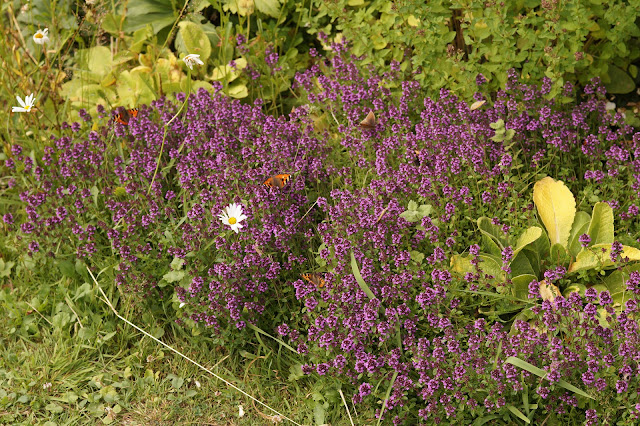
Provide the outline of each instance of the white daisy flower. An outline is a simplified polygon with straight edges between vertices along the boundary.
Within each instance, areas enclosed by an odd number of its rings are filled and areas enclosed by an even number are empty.
[[[233,203],[225,208],[219,216],[218,214],[219,219],[226,225],[230,226],[233,231],[237,233],[240,231],[238,230],[244,226],[239,223],[248,218],[243,213],[242,206],[238,204]]]
[[[203,62],[199,59],[200,55],[198,54],[187,54],[183,59],[183,60],[188,67],[192,70],[193,70],[193,65],[195,64],[200,65],[204,65],[204,62]]]
[[[12,112],[30,112],[31,110],[34,106],[35,102],[35,98],[33,94],[31,94],[26,97],[24,101],[18,96],[16,96],[16,98],[18,102],[21,106],[20,107],[14,106],[12,108]]]
[[[34,34],[33,39],[36,44],[38,44],[42,45],[49,42],[48,32],[48,28],[43,29],[45,30],[39,30]]]

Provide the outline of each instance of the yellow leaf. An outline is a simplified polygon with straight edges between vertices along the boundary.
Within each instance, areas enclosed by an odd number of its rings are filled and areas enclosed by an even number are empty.
[[[611,244],[596,244],[582,250],[576,257],[576,261],[571,264],[568,271],[570,273],[582,270],[592,269],[597,267],[604,268],[610,267],[614,265],[610,258],[611,248]],[[623,245],[622,248],[621,258],[623,259],[627,258],[631,261],[640,261],[640,250],[630,246]]]
[[[538,210],[538,214],[548,233],[551,245],[559,243],[566,248],[570,234],[571,228],[576,212],[576,205],[574,197],[570,190],[566,187],[562,181],[557,181],[549,176],[539,181],[534,185],[533,196],[534,202]]]
[[[541,296],[543,300],[553,301],[556,297],[560,295],[560,291],[559,291],[558,287],[553,284],[549,283],[545,280],[542,280],[539,285],[539,291]]]
[[[245,84],[240,83],[231,86],[228,88],[228,92],[227,92],[229,96],[237,99],[244,98],[248,96],[248,90]]]
[[[408,25],[413,27],[417,27],[419,25],[420,21],[420,19],[415,18],[415,16],[414,15],[410,15],[407,20]]]

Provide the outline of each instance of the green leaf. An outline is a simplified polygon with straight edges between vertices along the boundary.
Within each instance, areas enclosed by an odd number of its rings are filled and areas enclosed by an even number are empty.
[[[640,270],[640,264],[635,264],[626,267],[621,270],[616,270],[601,283],[610,294],[613,300],[614,307],[620,312],[625,306],[626,302],[634,297],[632,292],[627,291],[626,283],[629,277],[629,273]]]
[[[516,357],[510,356],[504,361],[525,370],[535,375],[544,379],[547,376],[547,372],[527,362]],[[585,392],[563,380],[558,380],[557,385],[575,393],[590,399],[595,399],[589,395]]]
[[[515,246],[513,254],[515,258],[522,249],[538,240],[542,236],[543,230],[540,228],[535,226],[529,228],[522,233],[518,239]]]
[[[507,409],[519,418],[525,422],[525,423],[530,424],[530,420],[519,410],[515,407],[511,405],[507,405]]]
[[[506,278],[504,271],[501,270],[502,262],[500,257],[494,256],[484,253],[479,255],[480,261],[479,268],[482,273],[490,275],[494,277],[491,281],[494,285],[504,281]],[[457,273],[461,276],[469,272],[474,274],[476,271],[475,267],[471,262],[472,256],[468,254],[466,256],[454,255],[451,257],[450,264],[451,272]]]
[[[608,70],[607,78],[604,79],[605,86],[608,92],[614,94],[626,94],[634,91],[636,87],[633,79],[630,75],[620,68],[614,65],[609,65]]]
[[[64,411],[63,407],[57,404],[53,403],[50,403],[46,405],[45,409],[53,413],[58,414],[63,412]]]
[[[602,269],[614,266],[614,262],[610,260],[611,244],[597,244],[584,249],[576,256],[576,261],[571,264],[568,271],[570,273],[591,269],[600,268]],[[640,261],[640,250],[633,247],[623,245],[623,251],[621,254],[622,258],[629,258],[630,261]]]
[[[280,13],[280,4],[278,0],[254,0],[254,3],[257,10],[265,14],[274,18],[278,17]]]
[[[163,275],[163,279],[167,281],[169,283],[177,282],[181,280],[185,277],[185,272],[183,271],[179,271],[173,270]]]
[[[164,28],[173,24],[178,17],[178,12],[173,11],[173,0],[138,0],[128,3],[127,13],[123,31],[130,33],[145,27],[150,24],[155,35]],[[182,0],[175,2],[178,10],[184,6],[184,1]]]
[[[325,422],[326,411],[323,406],[323,404],[319,401],[315,401],[313,409],[315,424],[319,425],[323,425],[327,422]]]
[[[77,51],[76,56],[79,66],[93,74],[100,79],[107,75],[111,70],[113,65],[111,52],[107,46],[96,46],[90,48]]]
[[[240,99],[244,98],[248,96],[248,91],[247,86],[243,83],[236,83],[228,88],[227,93],[230,97],[238,99]]]
[[[503,232],[501,227],[493,224],[489,218],[483,216],[478,219],[477,222],[478,227],[481,233],[494,241],[498,245],[501,250],[509,245],[508,240]]]
[[[375,295],[372,292],[362,277],[357,262],[353,253],[351,250],[350,254],[352,271],[357,282],[359,286],[367,296],[371,299],[376,299]]]
[[[574,258],[579,253],[582,248],[580,243],[579,238],[582,234],[588,233],[588,229],[591,218],[589,214],[585,212],[580,211],[576,213],[576,214],[568,242],[568,248],[570,253]]]
[[[595,204],[593,209],[591,221],[589,225],[588,232],[591,238],[590,246],[601,244],[612,244],[614,240],[614,222],[613,209],[606,203],[600,202]]]
[[[206,64],[211,54],[211,45],[209,39],[201,26],[195,23],[187,21],[183,21],[178,24],[179,29],[176,39],[176,45],[179,51],[185,54],[199,54],[202,61]]]
[[[423,261],[425,257],[424,253],[414,250],[413,249],[410,253],[411,259],[417,263],[418,264],[422,264]]]
[[[527,274],[524,274],[513,277],[511,280],[512,284],[512,293],[518,300],[529,302],[528,296],[529,292],[529,288],[528,287],[531,282],[536,279],[536,275]]]
[[[529,260],[525,253],[521,252],[516,255],[512,260],[509,265],[511,269],[511,275],[516,276],[524,274],[534,275],[535,277],[535,272],[531,265]]]

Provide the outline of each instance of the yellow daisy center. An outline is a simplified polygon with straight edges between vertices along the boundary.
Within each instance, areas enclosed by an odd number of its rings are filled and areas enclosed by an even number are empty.
[[[27,105],[26,107],[25,105],[25,109],[28,113],[30,111],[32,107],[31,105]]]
[[[39,33],[35,35],[35,38],[39,38],[39,39],[44,37],[45,36],[41,33]]]
[[[230,225],[236,224],[237,221],[235,217],[230,217],[228,221]]]

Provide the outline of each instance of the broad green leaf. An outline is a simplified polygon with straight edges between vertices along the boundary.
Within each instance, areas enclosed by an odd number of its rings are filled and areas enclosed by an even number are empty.
[[[626,267],[621,270],[616,270],[603,281],[602,284],[610,294],[613,300],[614,307],[620,311],[623,309],[627,301],[633,298],[633,293],[628,291],[627,290],[626,283],[629,277],[629,273],[640,270],[640,264],[634,264]]]
[[[228,88],[227,93],[229,96],[238,99],[244,98],[248,96],[248,91],[247,86],[243,83],[236,83]]]
[[[580,211],[576,213],[576,215],[572,227],[568,243],[568,248],[570,253],[574,258],[579,253],[582,247],[579,238],[582,234],[588,233],[588,229],[591,218],[589,214],[585,212]]]
[[[501,270],[502,262],[500,257],[484,254],[479,255],[481,261],[479,265],[479,268],[482,273],[495,277],[489,281],[495,284],[505,281],[506,277],[504,271]],[[452,256],[450,262],[451,272],[463,275],[470,272],[475,274],[476,268],[471,262],[473,257],[468,254],[466,256],[456,255]]]
[[[278,0],[254,0],[254,3],[257,10],[265,14],[274,18],[278,17],[280,13],[280,4]]]
[[[412,260],[418,264],[421,264],[423,261],[425,257],[425,254],[421,252],[415,250],[411,250],[413,251],[410,251],[410,256]]]
[[[528,248],[522,250],[520,254],[522,254],[526,256],[529,261],[529,263],[533,270],[536,277],[541,275],[540,274],[540,260],[541,256],[536,252]]]
[[[324,408],[322,403],[318,401],[315,401],[314,406],[314,416],[315,424],[322,425],[326,423],[325,420],[326,411]]]
[[[550,177],[546,177],[534,184],[533,196],[534,202],[537,208],[539,216],[547,231],[552,245],[558,243],[567,248],[567,245],[572,225],[576,212],[576,204],[572,193],[565,185],[562,181],[557,181]]]
[[[211,45],[209,39],[203,29],[198,24],[187,21],[183,21],[178,24],[179,29],[176,40],[176,45],[180,51],[186,54],[199,54],[202,61],[206,64],[211,54]]]
[[[576,256],[576,261],[572,263],[568,271],[571,273],[583,270],[598,268],[607,268],[614,265],[610,258],[611,244],[597,244],[584,249]],[[629,258],[630,261],[640,261],[640,250],[629,246],[623,246],[622,258]]]
[[[608,74],[604,81],[607,92],[614,94],[625,94],[634,91],[636,87],[633,78],[625,71],[614,65],[608,65]]]
[[[568,253],[565,249],[561,244],[554,244],[550,250],[550,260],[555,264],[564,264],[569,263],[571,259]]]
[[[163,275],[163,279],[170,283],[176,282],[181,280],[185,275],[185,271],[179,271],[173,270]]]
[[[478,227],[481,233],[496,242],[501,250],[509,245],[507,238],[502,230],[502,228],[492,223],[490,218],[482,216],[477,221]]]
[[[523,249],[530,244],[531,244],[538,240],[542,234],[542,229],[538,227],[534,226],[529,228],[522,233],[518,239],[515,246],[514,251],[514,257]]]
[[[511,279],[512,285],[512,294],[517,298],[523,301],[529,301],[528,297],[529,291],[529,285],[532,281],[536,279],[536,276],[529,274],[524,274],[515,276]]]
[[[130,71],[124,71],[119,74],[117,90],[118,96],[122,105],[132,107],[142,103],[149,103],[156,99],[156,93],[150,88],[149,73],[150,69],[145,67],[138,67]]]
[[[158,34],[164,28],[173,24],[178,16],[173,9],[171,0],[138,0],[128,3],[127,12],[127,18],[125,21],[123,31],[130,33],[150,25],[153,27],[153,33]]]
[[[502,253],[502,250],[496,241],[492,239],[492,238],[488,236],[483,234],[482,237],[482,247],[490,254],[496,256],[501,257]]]
[[[210,78],[215,81],[226,80],[230,82],[234,80],[241,75],[241,71],[234,69],[228,65],[222,65],[222,66],[215,67]]]
[[[89,72],[91,75],[82,74],[83,77],[87,77],[91,79],[97,79],[94,81],[99,81],[111,71],[113,65],[111,52],[107,46],[96,46],[86,49],[81,49],[76,52],[76,59],[80,68]]]
[[[162,0],[138,0],[128,3],[126,19],[123,30],[128,33],[133,32],[150,24],[152,26],[154,34],[156,34],[166,27],[173,24],[178,17],[179,13],[174,10],[174,5],[179,11],[184,5],[184,1]]]
[[[521,252],[516,255],[512,260],[509,265],[511,269],[511,275],[516,276],[524,274],[534,275],[535,277],[535,272],[526,254]]]
[[[600,202],[595,204],[590,224],[587,232],[591,238],[590,246],[601,244],[611,244],[614,240],[614,224],[613,209],[606,203]]]

